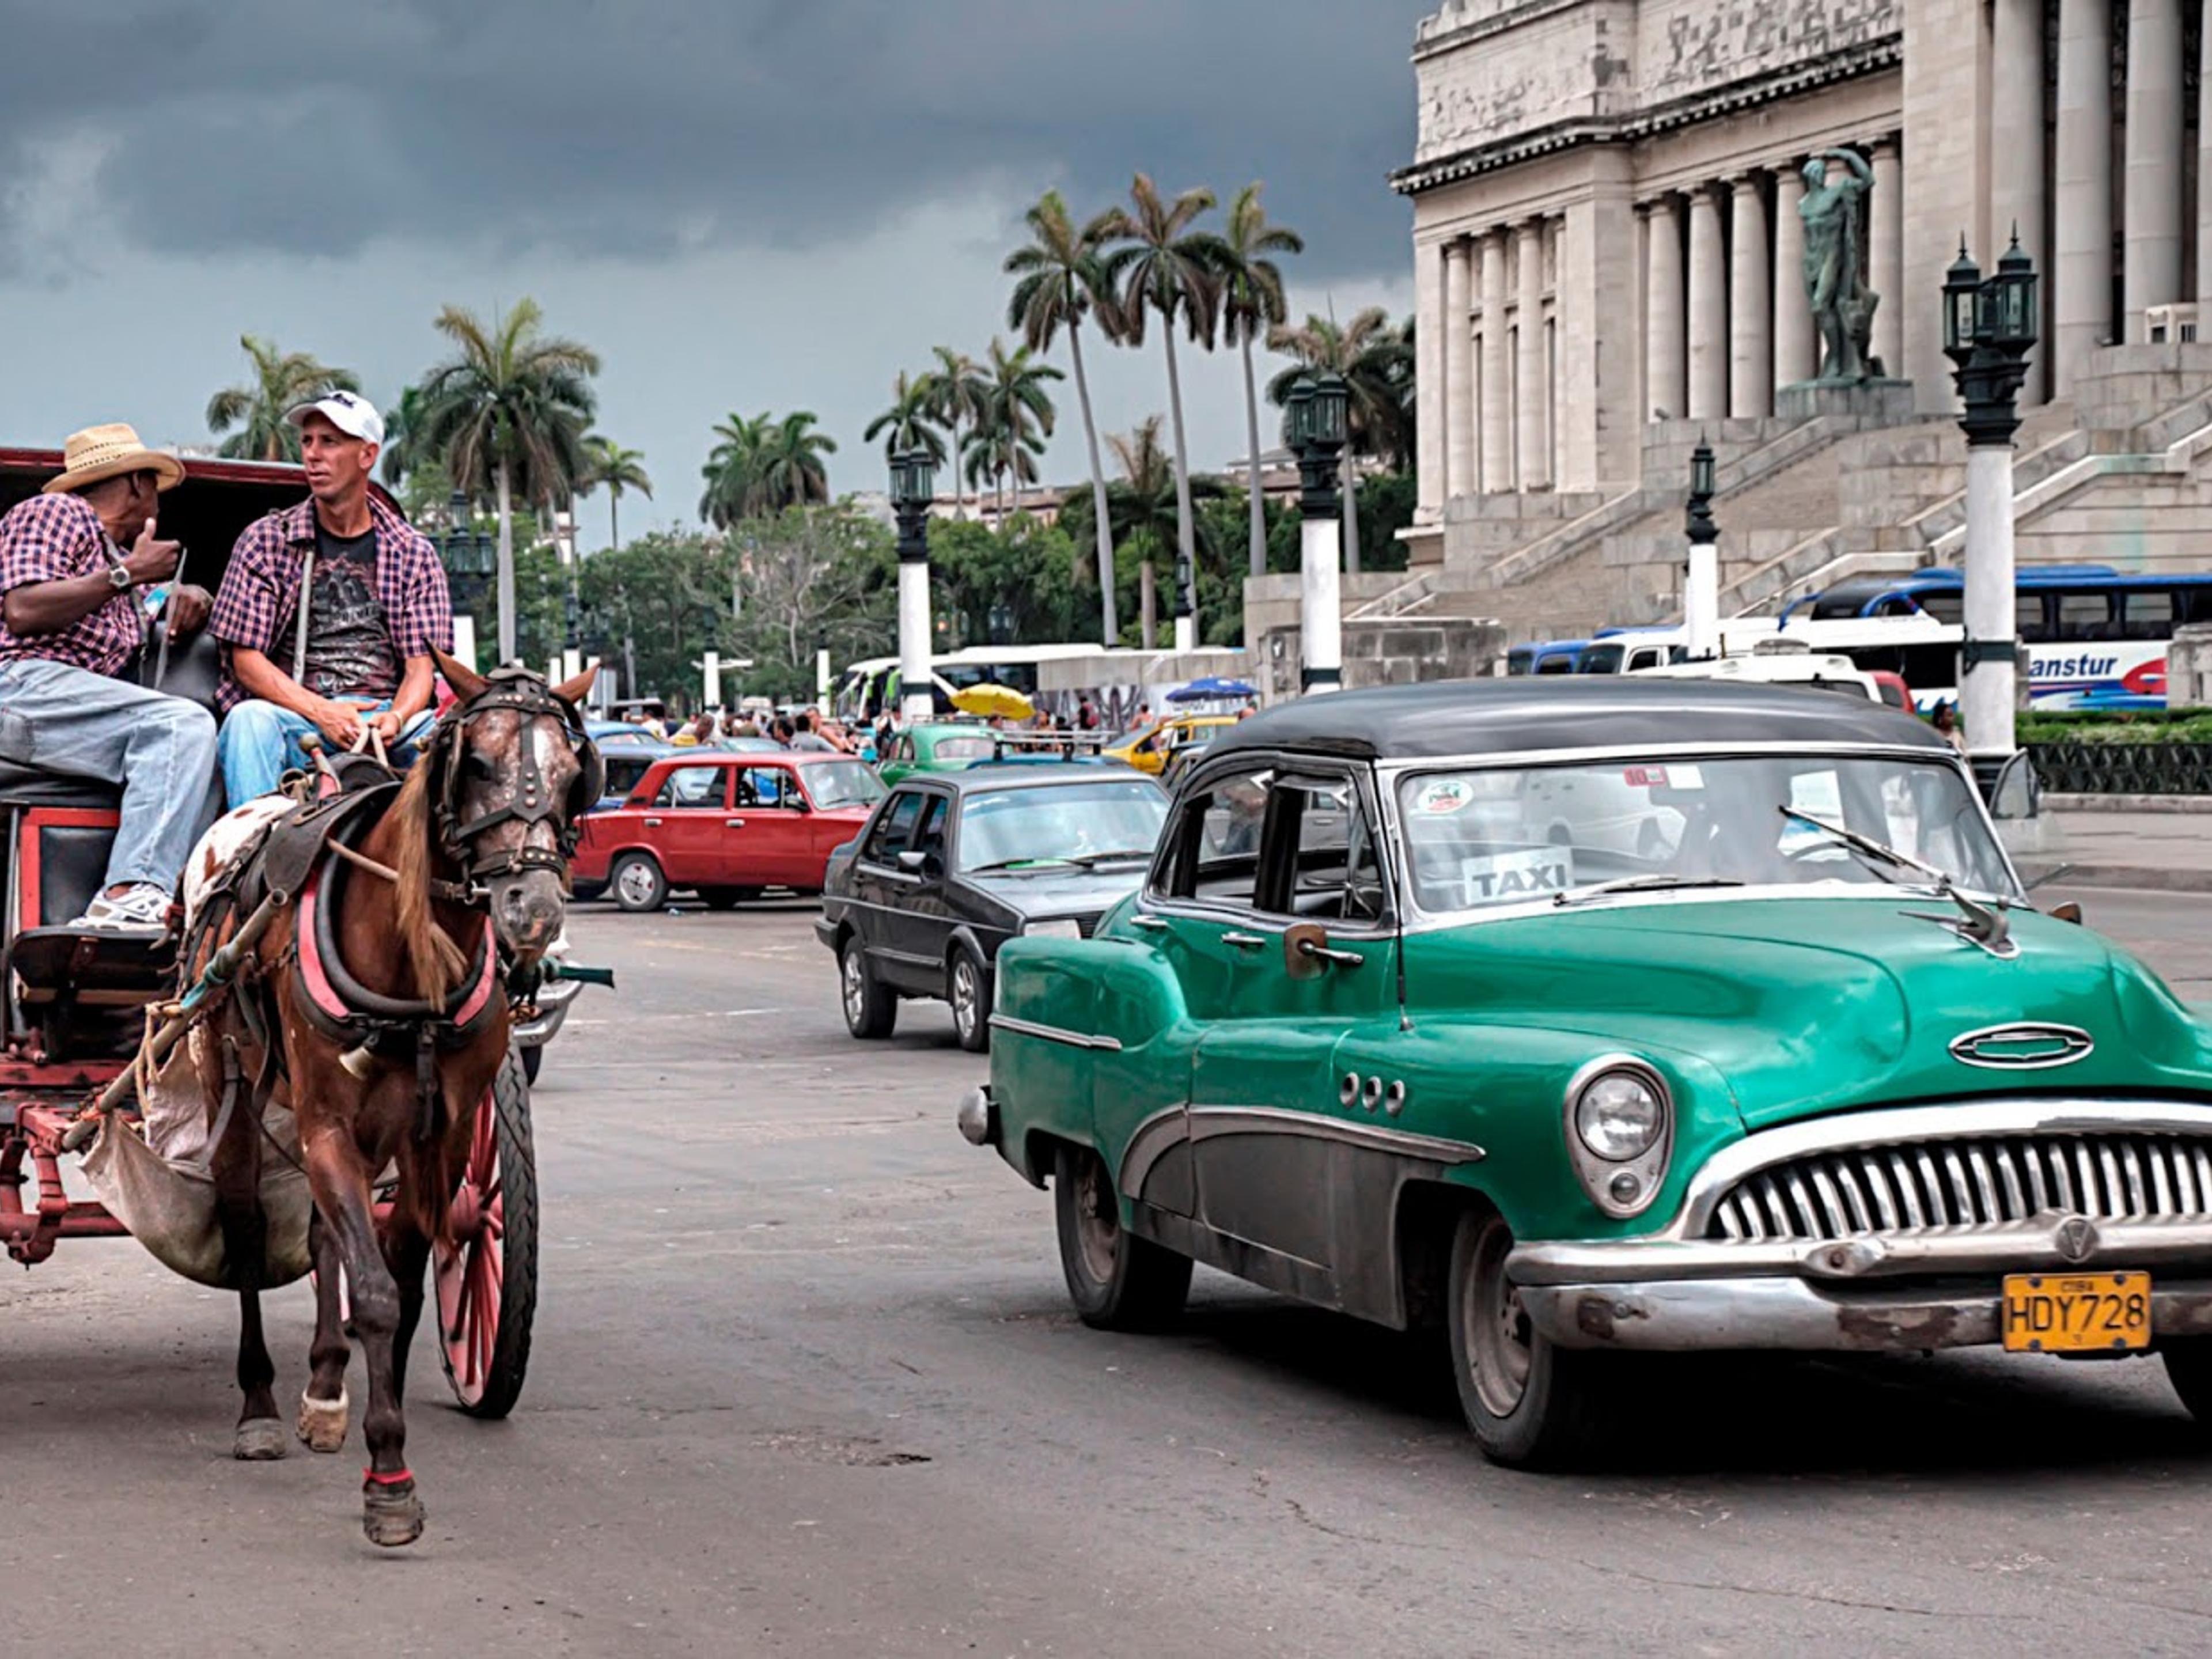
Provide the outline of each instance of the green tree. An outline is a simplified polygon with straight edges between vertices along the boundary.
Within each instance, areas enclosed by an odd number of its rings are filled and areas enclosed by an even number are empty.
[[[700,503],[701,515],[723,529],[745,520],[772,516],[790,507],[826,502],[829,497],[825,457],[837,448],[835,441],[815,428],[818,417],[801,410],[778,418],[768,412],[750,419],[734,414],[712,429],[719,440],[702,471],[708,486]]]
[[[1102,610],[1102,641],[1110,647],[1118,637],[1114,562],[1105,478],[1082,349],[1081,325],[1087,315],[1095,318],[1106,338],[1113,339],[1116,327],[1112,287],[1100,249],[1102,235],[1112,219],[1104,215],[1078,230],[1059,191],[1049,191],[1024,216],[1033,240],[1008,256],[1003,269],[1018,279],[1009,302],[1008,326],[1021,329],[1029,349],[1048,352],[1062,330],[1066,334],[1085,438],[1095,520],[1097,571]]]
[[[983,410],[987,386],[972,357],[940,344],[932,349],[938,366],[922,377],[933,419],[949,434],[951,453],[957,462],[965,453],[962,429],[979,420]],[[955,517],[964,518],[966,511],[957,470],[954,476]]]
[[[1269,384],[1269,399],[1281,406],[1300,374],[1334,372],[1345,379],[1349,393],[1348,439],[1340,463],[1345,503],[1344,544],[1351,573],[1360,571],[1361,541],[1358,524],[1358,458],[1393,449],[1410,389],[1412,351],[1403,331],[1395,327],[1382,307],[1369,307],[1340,327],[1333,319],[1310,315],[1303,327],[1276,327],[1268,336],[1271,347],[1296,359],[1294,366],[1279,372]]]
[[[428,405],[422,387],[411,385],[403,388],[398,403],[384,412],[386,432],[379,470],[386,486],[398,491],[406,484],[411,474],[426,465],[437,465],[436,458],[422,453],[422,435]]]
[[[1147,416],[1131,434],[1109,435],[1108,443],[1123,475],[1106,490],[1112,538],[1124,551],[1135,548],[1141,642],[1149,650],[1157,645],[1157,558],[1160,551],[1181,545],[1179,478],[1160,441],[1163,416]],[[1063,507],[1060,517],[1060,526],[1079,542],[1095,533],[1091,498],[1078,495]],[[1224,492],[1218,480],[1203,477],[1188,482],[1193,499],[1213,500]],[[1198,527],[1194,520],[1192,546],[1199,547]]]
[[[754,665],[746,673],[745,690],[781,698],[811,697],[815,689],[815,652],[828,649],[834,663],[891,653],[896,633],[896,558],[890,530],[847,507],[788,508],[773,518],[746,523],[732,539],[739,604],[730,644]]]
[[[1058,369],[1036,362],[1030,349],[1024,345],[1009,353],[1000,338],[991,340],[982,377],[983,391],[976,428],[969,441],[1000,487],[999,520],[1006,519],[1005,482],[1011,477],[1018,503],[1020,485],[1036,480],[1035,457],[1042,454],[1045,440],[1054,429],[1057,411],[1045,386],[1063,378]]]
[[[288,410],[335,390],[359,391],[359,380],[350,371],[328,367],[305,352],[283,353],[269,340],[246,333],[240,338],[252,367],[249,382],[220,391],[210,398],[204,414],[210,433],[222,438],[219,453],[227,458],[273,462],[296,461],[300,454],[296,433],[283,418]]]
[[[623,664],[626,696],[658,696],[688,707],[696,702],[701,678],[694,665],[705,647],[723,648],[733,629],[730,614],[733,556],[727,546],[714,546],[698,533],[648,533],[583,563],[576,574],[581,601],[605,617],[613,656]]]
[[[538,507],[566,499],[586,465],[583,441],[597,406],[591,382],[601,366],[597,354],[573,340],[542,334],[543,313],[527,296],[487,326],[473,313],[459,307],[445,307],[434,325],[455,347],[455,355],[433,370],[424,383],[423,448],[441,459],[456,483],[476,497],[491,493],[498,518],[498,627],[500,660],[513,660],[516,648],[514,504],[515,495]]]
[[[1270,223],[1261,203],[1261,185],[1256,181],[1241,189],[1230,205],[1220,275],[1223,322],[1240,348],[1248,421],[1248,544],[1249,574],[1262,575],[1267,568],[1267,530],[1264,509],[1257,391],[1254,367],[1254,345],[1285,321],[1286,309],[1281,271],[1273,255],[1302,253],[1304,243],[1293,230]]]
[[[603,434],[592,434],[585,439],[586,465],[585,473],[576,483],[577,494],[583,496],[601,487],[607,489],[610,505],[611,550],[619,549],[618,503],[626,491],[635,489],[649,499],[653,496],[650,477],[642,466],[643,452],[625,447]]]
[[[933,611],[940,617],[957,620],[957,636],[973,645],[990,641],[994,610],[1011,625],[1005,643],[1054,643],[1074,637],[1088,600],[1069,578],[1079,545],[1060,526],[1046,526],[1027,514],[1018,514],[1000,528],[939,520],[929,526]]]
[[[1133,347],[1143,345],[1148,313],[1158,312],[1167,366],[1177,495],[1177,549],[1187,585],[1195,568],[1194,526],[1179,371],[1174,342],[1175,323],[1181,317],[1193,342],[1210,349],[1215,336],[1226,246],[1218,236],[1192,228],[1197,220],[1216,204],[1211,191],[1191,189],[1167,203],[1149,177],[1139,173],[1132,183],[1133,210],[1115,209],[1100,222],[1101,237],[1116,244],[1105,258],[1122,339]]]
[[[887,460],[902,452],[918,448],[929,454],[933,466],[944,466],[947,459],[945,441],[933,422],[936,417],[930,377],[927,374],[911,378],[902,369],[895,377],[892,404],[872,422],[864,433],[864,441],[873,442],[882,435]]]

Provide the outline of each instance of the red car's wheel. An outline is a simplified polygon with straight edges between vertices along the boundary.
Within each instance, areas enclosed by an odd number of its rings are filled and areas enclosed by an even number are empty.
[[[469,1157],[452,1206],[453,1243],[437,1248],[433,1261],[441,1356],[446,1374],[464,1413],[492,1419],[507,1415],[519,1399],[527,1366],[537,1290],[537,1198],[526,1082],[512,1053],[477,1111]]]

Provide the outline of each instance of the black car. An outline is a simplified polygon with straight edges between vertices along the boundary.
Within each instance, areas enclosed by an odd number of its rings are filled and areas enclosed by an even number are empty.
[[[1026,763],[981,764],[957,773],[911,775],[880,803],[860,836],[830,855],[817,935],[838,957],[842,1005],[853,1036],[875,1039],[890,1035],[901,997],[948,1000],[962,1047],[977,1053],[988,1048],[994,965],[1000,944],[1019,933],[1087,937],[1106,909],[1138,888],[1148,866],[1166,810],[1166,795],[1153,781],[1121,768]]]

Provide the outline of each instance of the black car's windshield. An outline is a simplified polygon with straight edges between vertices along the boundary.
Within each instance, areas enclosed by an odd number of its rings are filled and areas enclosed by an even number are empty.
[[[963,872],[1097,862],[1118,855],[1138,860],[1150,858],[1166,812],[1166,795],[1147,778],[1125,777],[1048,787],[975,792],[967,794],[961,807],[958,863]]]
[[[1610,883],[1620,892],[1684,887],[1915,884],[1926,879],[1911,871],[1870,868],[1869,859],[1812,819],[1825,820],[1939,871],[1967,891],[2010,896],[2017,890],[1965,779],[1949,764],[1902,757],[1751,756],[1410,774],[1399,787],[1416,903],[1431,914],[1561,897],[1583,898]]]
[[[828,762],[805,768],[803,774],[807,792],[817,808],[826,809],[871,805],[881,798],[886,791],[873,769],[860,761]]]

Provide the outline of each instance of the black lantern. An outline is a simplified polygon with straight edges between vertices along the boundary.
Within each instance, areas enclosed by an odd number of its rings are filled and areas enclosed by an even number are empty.
[[[1323,374],[1316,382],[1310,437],[1314,441],[1332,445],[1340,449],[1348,439],[1348,418],[1350,395],[1348,383],[1341,375],[1331,372]]]
[[[1300,510],[1306,518],[1338,518],[1341,508],[1338,462],[1347,436],[1349,389],[1342,376],[1326,372],[1318,377],[1299,376],[1285,397],[1285,435],[1298,460],[1301,476]]]
[[[1702,436],[1691,458],[1691,487],[1688,498],[1685,534],[1692,545],[1711,545],[1717,541],[1717,528],[1711,513],[1711,501],[1716,492],[1716,455]]]
[[[1302,453],[1311,436],[1313,420],[1313,408],[1316,390],[1313,378],[1302,373],[1293,382],[1285,398],[1284,435],[1286,447],[1295,454]]]
[[[1944,353],[1962,370],[1972,355],[1978,337],[1978,298],[1983,286],[1979,267],[1970,256],[1962,234],[1959,255],[1947,272],[1943,286]]]
[[[1985,302],[1978,322],[1977,340],[2011,355],[2022,357],[2037,343],[2039,308],[2038,297],[2039,280],[2028,255],[2021,248],[2016,226],[2008,249],[1999,263],[1996,274],[1982,286]]]
[[[927,519],[934,494],[933,462],[927,450],[917,447],[894,452],[890,457],[890,496],[897,526],[897,552],[902,562],[912,562],[927,559]]]
[[[994,602],[989,609],[988,621],[989,641],[994,645],[1005,645],[1010,642],[1014,628],[1014,614],[1011,607],[1001,602]]]

